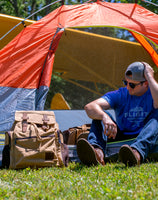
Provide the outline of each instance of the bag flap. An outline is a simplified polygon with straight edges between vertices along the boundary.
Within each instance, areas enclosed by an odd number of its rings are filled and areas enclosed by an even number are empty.
[[[45,121],[48,125],[55,124],[56,122],[55,115],[53,111],[16,111],[15,114],[15,121],[19,122],[25,120],[27,120],[28,124],[30,122],[38,124],[43,124]]]

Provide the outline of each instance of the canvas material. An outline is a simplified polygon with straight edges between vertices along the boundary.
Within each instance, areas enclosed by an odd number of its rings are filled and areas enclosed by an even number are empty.
[[[15,114],[15,122],[13,126],[11,131],[6,134],[5,145],[9,142],[9,138],[11,138],[10,153],[10,164],[9,169],[17,169],[29,167],[33,168],[44,167],[58,166],[62,167],[64,165],[61,152],[61,140],[60,142],[61,135],[58,131],[59,129],[58,125],[55,120],[54,112],[50,111],[17,111]],[[47,124],[44,125],[43,116],[47,116]],[[27,120],[24,120],[22,116],[25,112]],[[43,124],[45,128],[43,130]]]

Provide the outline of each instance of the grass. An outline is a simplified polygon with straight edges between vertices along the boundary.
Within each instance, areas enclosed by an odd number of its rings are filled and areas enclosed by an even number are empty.
[[[71,163],[67,168],[45,168],[34,170],[29,168],[22,170],[0,170],[0,199],[42,199],[66,199],[70,200],[77,199],[103,199],[108,200],[115,199],[119,200],[138,199],[143,200],[158,199],[158,163],[149,163],[143,164],[139,167],[133,167],[129,168],[120,163],[111,163],[104,166],[87,167],[80,164]]]

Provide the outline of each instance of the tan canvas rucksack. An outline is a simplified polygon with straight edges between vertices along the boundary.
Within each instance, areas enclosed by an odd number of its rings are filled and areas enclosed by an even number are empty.
[[[7,164],[7,151],[4,150],[2,164],[5,168],[5,164],[11,169],[16,169],[29,167],[33,168],[44,167],[59,166],[61,167],[68,164],[68,148],[63,142],[62,134],[60,133],[58,125],[56,121],[55,116],[53,111],[17,111],[15,114],[15,121],[11,130],[6,133],[5,142],[5,148],[10,150],[10,160]]]

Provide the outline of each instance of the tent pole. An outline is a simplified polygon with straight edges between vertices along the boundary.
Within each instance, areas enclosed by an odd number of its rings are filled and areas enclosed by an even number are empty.
[[[5,37],[12,31],[22,23],[24,25],[24,22],[28,19],[42,10],[56,3],[61,1],[62,0],[57,0],[57,1],[50,3],[52,4],[47,5],[44,7],[33,13],[26,18],[20,22],[15,26],[11,29],[5,34],[0,38],[0,41]],[[24,26],[24,27],[25,27],[26,26]]]
[[[99,91],[99,90],[96,82],[94,82],[95,87],[97,91],[98,93]]]
[[[158,4],[156,4],[146,0],[140,0],[145,2],[151,4],[155,6],[158,6]]]
[[[82,88],[96,94],[101,96],[104,94],[101,94],[101,93],[91,89],[76,82],[72,80],[65,78],[64,78],[61,76],[57,74],[54,74],[54,75],[59,77],[65,80],[66,81],[67,81]]]

